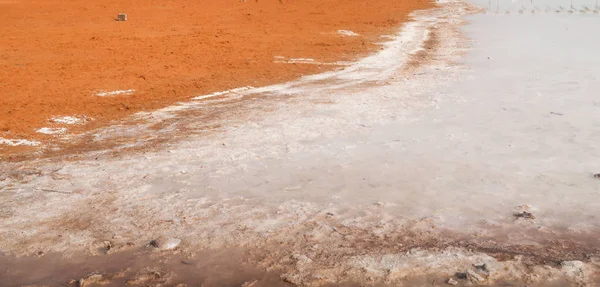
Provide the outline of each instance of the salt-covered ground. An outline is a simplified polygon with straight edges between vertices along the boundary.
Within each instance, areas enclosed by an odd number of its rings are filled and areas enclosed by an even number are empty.
[[[0,250],[11,255],[60,254],[76,259],[82,252],[111,257],[147,246],[164,250],[151,256],[161,258],[177,255],[193,258],[198,251],[231,248],[246,250],[242,259],[262,268],[280,272],[283,282],[308,286],[345,282],[417,286],[453,283],[490,285],[510,283],[537,286],[594,285],[597,280],[599,248],[600,180],[592,176],[600,171],[600,101],[596,96],[600,86],[600,38],[592,36],[600,25],[600,17],[591,13],[480,13],[462,1],[440,2],[440,8],[415,13],[415,21],[408,24],[376,54],[338,71],[304,78],[291,83],[261,88],[248,88],[141,116],[150,122],[176,119],[177,127],[185,126],[187,136],[152,149],[114,155],[94,153],[71,160],[56,159],[3,165],[4,173],[0,195]],[[210,125],[189,115],[213,102],[227,107],[229,97],[251,97]],[[170,266],[171,276],[128,274],[140,284],[200,283],[178,276],[178,267]],[[119,138],[119,130],[106,129],[97,137]],[[273,286],[260,278],[244,286]],[[121,132],[147,134],[142,125]],[[14,270],[3,275],[19,278]]]

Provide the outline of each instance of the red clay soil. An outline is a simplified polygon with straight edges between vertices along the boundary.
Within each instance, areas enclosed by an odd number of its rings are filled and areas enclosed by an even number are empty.
[[[430,0],[119,0],[0,0],[0,137],[11,139],[44,139],[44,135],[35,132],[38,128],[47,126],[49,119],[55,116],[84,115],[94,119],[86,125],[86,129],[94,128],[139,111],[157,109],[195,96],[242,86],[259,86],[291,80],[305,74],[319,72],[332,67],[304,64],[283,64],[274,62],[275,55],[290,58],[310,58],[324,62],[354,59],[377,48],[373,43],[381,41],[380,35],[394,31],[412,10],[432,7]],[[100,91],[128,90],[135,89],[135,94],[107,97],[94,96]],[[340,29],[354,31],[362,36],[344,37],[335,32]],[[128,13],[127,22],[116,21],[117,13]]]

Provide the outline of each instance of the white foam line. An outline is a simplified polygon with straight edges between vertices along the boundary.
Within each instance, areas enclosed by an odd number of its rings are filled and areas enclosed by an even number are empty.
[[[107,96],[124,95],[128,95],[134,93],[135,91],[134,89],[131,89],[127,90],[120,90],[108,92],[104,91],[102,91],[96,94],[96,96],[102,97]]]
[[[0,136],[0,144],[11,146],[39,146],[40,144],[40,142],[35,141],[31,141],[23,139],[9,139],[1,138]]]
[[[35,132],[39,133],[51,135],[54,134],[61,134],[66,132],[68,130],[65,128],[52,128],[44,127],[39,129]]]

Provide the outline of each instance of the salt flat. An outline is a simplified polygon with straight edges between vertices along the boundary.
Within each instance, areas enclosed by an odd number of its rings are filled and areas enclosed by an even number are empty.
[[[7,166],[13,172],[3,182],[0,205],[4,219],[0,224],[0,248],[7,253],[25,254],[58,252],[72,256],[85,251],[95,254],[109,240],[113,250],[125,252],[162,236],[183,239],[179,250],[192,257],[200,249],[247,248],[247,260],[280,273],[283,281],[305,287],[350,281],[366,284],[441,284],[453,277],[461,284],[470,284],[454,275],[484,262],[491,270],[479,284],[491,285],[517,281],[533,286],[593,285],[597,280],[600,181],[592,175],[600,172],[600,103],[596,91],[600,90],[600,38],[592,36],[600,23],[599,15],[583,13],[481,13],[462,1],[441,2],[440,8],[415,13],[415,19],[380,52],[339,71],[308,77],[282,85],[244,90],[242,96],[258,96],[240,108],[239,118],[226,117],[213,132],[196,134],[151,150],[115,156],[96,154],[73,161],[50,160]],[[202,108],[195,104],[160,112],[153,118],[162,119],[167,112]],[[188,127],[201,124],[191,116],[178,119]]]

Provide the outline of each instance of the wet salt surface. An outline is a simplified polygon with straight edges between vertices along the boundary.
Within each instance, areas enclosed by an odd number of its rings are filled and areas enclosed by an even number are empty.
[[[419,25],[407,26],[401,37],[388,44],[387,49],[343,70],[304,78],[297,82],[262,88],[246,89],[235,94],[264,92],[267,97],[299,96],[273,105],[264,99],[245,103],[249,117],[239,121],[228,117],[224,128],[209,136],[190,138],[157,151],[111,159],[91,159],[60,166],[60,176],[49,175],[18,187],[17,191],[0,195],[8,199],[19,198],[26,208],[16,209],[7,204],[6,214],[13,214],[1,226],[13,233],[11,249],[33,253],[38,247],[62,251],[85,248],[87,242],[116,234],[132,240],[150,240],[150,234],[163,232],[202,246],[235,244],[250,245],[267,240],[295,244],[300,237],[309,246],[278,247],[270,251],[286,257],[301,250],[312,257],[316,267],[300,266],[294,272],[312,274],[331,267],[320,255],[338,251],[345,256],[334,257],[335,266],[353,266],[378,279],[394,271],[439,272],[450,274],[484,260],[493,264],[493,258],[480,255],[466,256],[458,265],[454,254],[406,258],[405,245],[419,246],[418,234],[402,237],[405,225],[419,225],[428,232],[438,228],[476,240],[490,241],[512,254],[527,254],[520,246],[549,250],[559,238],[567,251],[549,261],[583,259],[597,255],[600,202],[596,201],[600,182],[591,175],[598,172],[600,119],[593,92],[598,90],[598,38],[585,36],[599,24],[597,18],[563,15],[532,18],[487,14],[470,17],[471,24],[464,29],[473,42],[461,42],[456,46],[443,46],[438,60],[420,70],[404,72],[405,55],[423,50],[410,41],[431,36]],[[51,239],[36,245],[23,245],[18,237]],[[465,58],[457,58],[453,53],[470,44],[473,48]],[[36,192],[37,186],[49,186],[45,190],[76,191],[69,194]],[[359,249],[349,255],[343,245],[366,246],[371,254]],[[383,251],[399,254],[377,254],[391,241],[401,246]],[[273,110],[263,117],[251,112],[266,107]],[[591,252],[572,257],[581,245]],[[41,218],[57,225],[36,226]],[[515,218],[524,209],[534,217]],[[56,232],[72,235],[56,242]],[[278,256],[263,265],[279,265]],[[73,176],[69,181],[61,180],[62,174]],[[422,22],[433,21],[436,17],[423,17]]]

